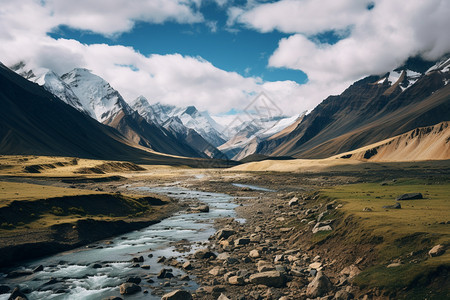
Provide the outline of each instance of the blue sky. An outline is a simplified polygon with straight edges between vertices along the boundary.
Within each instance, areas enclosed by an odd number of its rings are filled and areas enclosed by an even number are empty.
[[[220,69],[237,72],[245,76],[261,77],[264,81],[278,81],[291,80],[303,85],[307,80],[307,75],[300,70],[293,70],[284,67],[280,68],[268,67],[269,56],[277,49],[279,40],[290,35],[277,30],[270,32],[262,33],[244,26],[235,26],[231,29],[227,25],[227,9],[231,4],[221,6],[214,1],[208,1],[202,3],[199,9],[207,21],[200,23],[184,24],[168,21],[162,24],[153,24],[145,22],[137,22],[131,31],[110,36],[106,36],[90,31],[75,29],[62,25],[48,34],[55,38],[61,38],[74,39],[86,44],[104,43],[110,45],[122,45],[132,47],[144,55],[157,54],[172,54],[177,53],[190,56],[199,56],[208,61]],[[335,43],[339,38],[330,31],[311,38],[319,38],[322,42]]]
[[[328,96],[339,94],[355,81],[369,75],[384,74],[398,67],[410,57],[419,55],[432,61],[450,52],[448,33],[450,26],[450,0],[409,0],[406,8],[404,0],[208,0],[22,0],[18,1],[0,0],[0,60],[7,66],[23,61],[32,69],[50,69],[61,75],[76,67],[86,68],[106,79],[129,103],[142,94],[152,103],[158,102],[180,106],[195,105],[198,109],[219,115],[231,111],[242,111],[259,92],[265,92],[288,115],[295,115],[315,107]]]

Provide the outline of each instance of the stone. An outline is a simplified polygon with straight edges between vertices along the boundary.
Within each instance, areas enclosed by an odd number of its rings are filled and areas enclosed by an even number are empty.
[[[230,300],[230,298],[229,298],[222,293],[221,293],[219,297],[218,296],[217,300]]]
[[[372,208],[368,207],[365,207],[363,210],[363,212],[372,212],[373,211]]]
[[[103,300],[123,300],[123,298],[116,296],[111,296],[109,297],[101,299]]]
[[[245,282],[243,277],[239,276],[232,276],[228,278],[228,283],[232,285],[244,285]]]
[[[258,273],[251,275],[249,279],[251,283],[265,285],[269,287],[281,287],[285,286],[286,279],[284,275],[277,271],[268,271],[264,272]]]
[[[382,206],[382,208],[389,209],[401,209],[401,204],[397,202],[396,204],[392,205],[388,205]]]
[[[257,268],[258,272],[262,272],[275,270],[275,267],[273,265],[266,261],[261,260],[257,262]]]
[[[250,239],[248,238],[239,238],[240,239],[236,239],[234,242],[235,246],[244,245],[246,245],[250,243]]]
[[[214,276],[220,276],[225,274],[225,269],[217,266],[218,267],[215,267],[209,271],[209,275],[210,274]]]
[[[209,212],[210,209],[208,205],[200,205],[202,206],[198,206],[198,207],[194,209],[199,212],[205,213]]]
[[[164,268],[163,269],[162,268],[157,276],[158,279],[168,278],[172,278],[175,276],[172,273],[172,269],[168,269]]]
[[[332,227],[329,225],[322,226],[318,226],[316,225],[321,223],[317,223],[312,230],[312,234],[313,232],[314,234],[320,232],[328,231],[332,231]]]
[[[276,255],[274,259],[274,263],[276,263],[284,261],[284,254],[278,254],[280,255]]]
[[[423,195],[420,193],[406,193],[401,195],[396,198],[397,201],[405,200],[422,199],[423,199]]]
[[[328,278],[328,277],[323,274],[322,271],[319,271],[316,276],[307,287],[306,295],[311,298],[321,297],[330,291],[332,287],[332,284]]]
[[[401,266],[402,264],[398,262],[395,262],[390,264],[386,267],[388,268],[392,268]]]
[[[180,278],[181,281],[189,281],[190,279],[190,277],[189,276],[185,274],[186,275],[182,275]]]
[[[144,257],[142,256],[138,256],[140,257],[133,257],[132,260],[133,263],[144,262]]]
[[[10,287],[5,285],[0,285],[0,294],[4,294],[9,292],[10,291]]]
[[[152,267],[149,265],[142,265],[141,268],[147,270],[148,270]]]
[[[186,270],[192,270],[193,268],[192,264],[188,261],[187,261],[181,266]]]
[[[361,270],[355,265],[353,264],[341,270],[340,274],[343,275],[345,275],[349,277],[349,279],[351,279],[353,278],[361,272]]]
[[[132,283],[139,284],[141,282],[141,278],[137,276],[131,276],[133,277],[128,277],[126,281],[128,283]]]
[[[289,206],[293,206],[298,205],[298,199],[299,198],[295,197],[291,199],[288,203]]]
[[[251,250],[249,253],[249,257],[254,258],[259,258],[260,256],[260,254],[258,250],[254,249],[255,250]]]
[[[322,263],[318,262],[313,262],[315,263],[312,263],[308,266],[312,269],[316,269],[317,270],[321,268],[322,267]]]
[[[445,248],[444,246],[439,244],[440,245],[436,245],[427,253],[432,257],[436,257],[441,255],[445,253]]]
[[[43,271],[44,269],[43,265],[41,265],[37,266],[34,270],[33,268],[33,273],[35,273]]]
[[[19,298],[20,299],[28,299],[22,291],[17,287],[12,291],[12,292],[8,299],[8,300],[10,299],[14,299],[14,300]]]
[[[345,290],[343,289],[344,290],[340,290],[335,294],[333,299],[340,300],[348,300],[353,299],[353,295],[352,295]]]
[[[217,257],[215,253],[212,252],[208,249],[200,249],[194,253],[194,256],[199,259],[204,259],[215,258]]]
[[[141,291],[141,287],[133,283],[124,283],[119,287],[120,291],[120,294],[123,295],[129,295],[134,294]]]
[[[230,229],[221,229],[216,232],[215,236],[218,240],[222,239],[226,239],[235,234],[237,233],[234,230]]]
[[[226,260],[231,257],[230,256],[228,253],[227,253],[220,253],[217,257],[216,259],[219,260]]]
[[[189,292],[181,290],[176,290],[162,296],[161,300],[192,300],[192,296]]]
[[[93,267],[91,268],[98,269],[102,268],[102,265],[97,263],[95,263],[91,266]]]

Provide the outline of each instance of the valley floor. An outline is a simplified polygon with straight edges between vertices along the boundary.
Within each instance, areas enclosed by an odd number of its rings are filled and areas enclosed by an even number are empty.
[[[103,174],[76,174],[66,166],[47,168],[39,173],[27,173],[10,162],[8,167],[0,169],[2,177],[0,210],[12,201],[45,201],[53,194],[70,202],[60,206],[63,212],[60,216],[52,210],[55,205],[42,203],[36,209],[51,208],[42,214],[45,218],[17,221],[5,221],[0,231],[0,240],[5,241],[19,229],[40,231],[39,222],[54,225],[77,214],[68,210],[74,207],[70,199],[75,196],[83,198],[92,194],[114,196],[120,195],[118,203],[133,203],[142,206],[147,195],[124,196],[128,186],[146,186],[177,185],[205,191],[231,194],[240,206],[236,209],[238,216],[246,219],[244,224],[228,218],[217,220],[216,226],[220,233],[212,237],[206,247],[220,255],[215,259],[189,253],[185,257],[192,265],[184,271],[194,276],[201,286],[193,295],[195,299],[217,299],[222,293],[231,299],[302,299],[310,298],[361,299],[449,299],[450,241],[450,160],[407,163],[366,163],[327,167],[294,173],[272,172],[253,172],[226,170],[141,166],[144,170],[103,169]],[[112,222],[111,217],[86,204],[81,219],[99,219]],[[4,192],[13,189],[32,192],[35,187],[48,189],[48,196],[18,195]],[[158,206],[152,220],[157,216],[162,217],[177,209],[176,203],[169,204],[168,198],[163,198],[167,206]],[[389,207],[396,204],[396,197],[405,193],[422,193],[423,199],[399,201],[401,209]],[[127,208],[120,217],[120,221],[144,221],[126,204]],[[166,258],[167,265],[183,268],[183,262],[173,258]],[[442,245],[444,252],[431,256],[428,252],[437,245]],[[91,165],[83,165],[86,171],[104,163],[96,162]],[[253,186],[266,188],[259,190]]]

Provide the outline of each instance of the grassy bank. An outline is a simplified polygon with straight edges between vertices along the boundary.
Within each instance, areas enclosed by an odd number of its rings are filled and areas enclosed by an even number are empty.
[[[49,254],[68,249],[111,236],[144,227],[156,222],[170,214],[176,207],[168,198],[158,196],[141,196],[125,195],[118,193],[105,193],[85,190],[47,186],[23,183],[0,182],[0,267],[21,260]]]
[[[355,282],[363,288],[379,288],[387,291],[391,295],[399,298],[416,299],[432,298],[436,299],[450,297],[450,289],[448,285],[448,272],[450,268],[450,251],[446,251],[442,256],[430,257],[427,252],[435,245],[440,244],[450,247],[450,184],[447,180],[405,179],[395,181],[338,186],[323,190],[320,194],[328,200],[335,200],[343,205],[338,211],[340,221],[336,226],[335,230],[321,237],[317,236],[312,238],[321,239],[324,245],[331,245],[338,240],[347,248],[365,245],[372,249],[366,256],[371,258],[367,268],[356,277]],[[402,209],[387,209],[382,206],[392,205],[396,203],[395,198],[402,193],[421,192],[425,199],[399,201]]]

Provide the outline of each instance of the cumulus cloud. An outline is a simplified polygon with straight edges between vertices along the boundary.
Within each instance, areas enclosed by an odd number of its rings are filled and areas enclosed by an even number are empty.
[[[329,95],[340,91],[348,84],[364,76],[387,72],[397,67],[410,57],[420,55],[429,60],[434,60],[450,51],[450,40],[447,35],[450,27],[450,2],[446,0],[431,0],[427,1],[413,0],[407,2],[396,0],[377,0],[373,1],[347,0],[338,1],[330,0],[282,0],[274,3],[255,4],[244,8],[234,7],[229,9],[229,25],[239,23],[262,32],[277,30],[292,35],[279,41],[278,47],[269,60],[268,65],[272,67],[282,67],[301,70],[308,75],[309,83],[299,90],[311,89],[314,102],[319,103],[320,89],[326,88]],[[311,37],[324,32],[349,30],[350,34],[335,44],[322,44]]]

